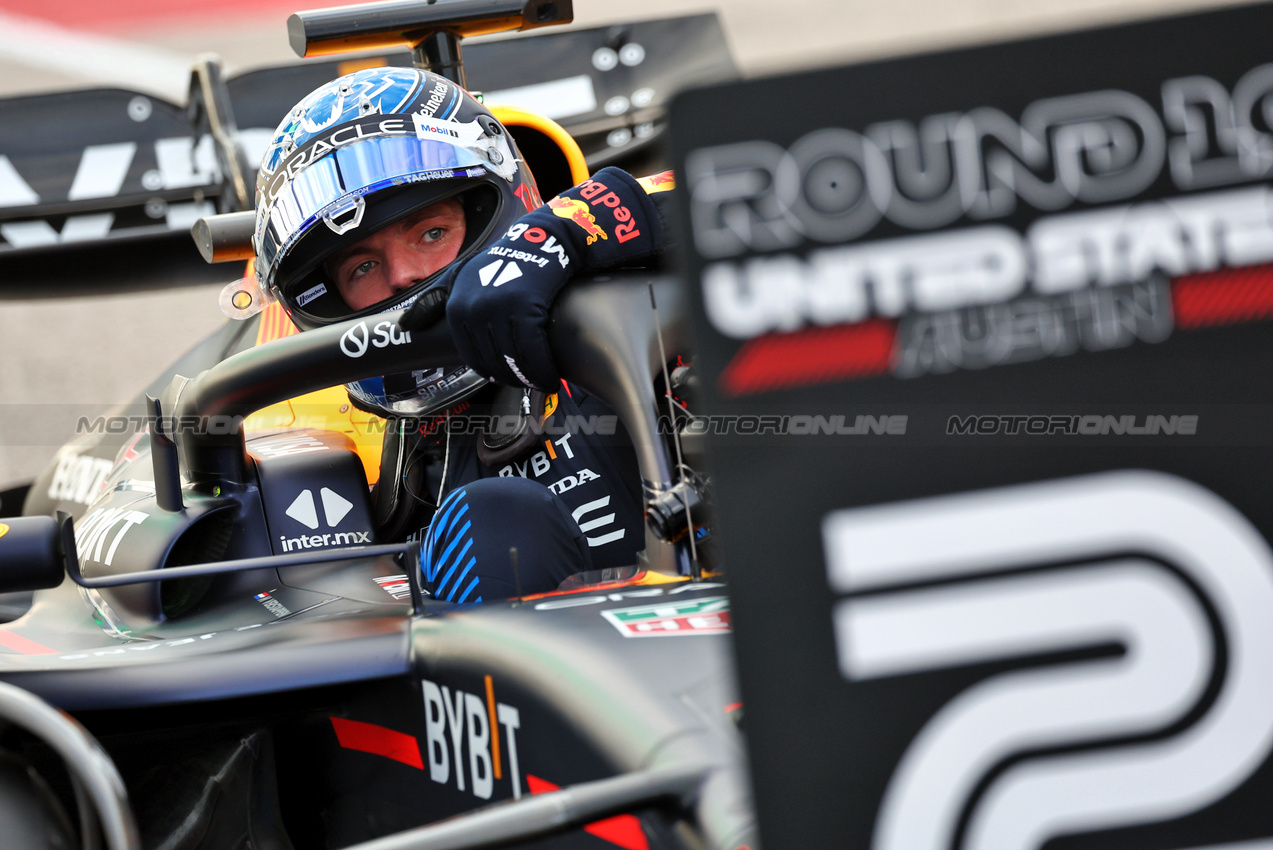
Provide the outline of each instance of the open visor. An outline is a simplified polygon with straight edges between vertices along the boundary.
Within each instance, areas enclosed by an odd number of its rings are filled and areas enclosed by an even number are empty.
[[[271,202],[267,225],[258,236],[257,267],[264,288],[271,286],[276,272],[275,259],[320,219],[336,234],[342,234],[357,227],[361,223],[364,206],[363,196],[391,186],[459,177],[476,177],[487,173],[486,164],[473,149],[439,140],[392,136],[372,138],[341,148],[310,164],[289,180],[284,180]]]

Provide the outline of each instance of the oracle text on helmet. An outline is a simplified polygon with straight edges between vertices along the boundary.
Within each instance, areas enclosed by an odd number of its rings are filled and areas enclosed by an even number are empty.
[[[415,135],[414,127],[403,117],[392,117],[376,116],[370,119],[345,124],[326,136],[315,139],[279,166],[271,176],[262,193],[266,203],[272,203],[279,191],[305,167],[335,149],[354,142],[373,137],[399,135]]]

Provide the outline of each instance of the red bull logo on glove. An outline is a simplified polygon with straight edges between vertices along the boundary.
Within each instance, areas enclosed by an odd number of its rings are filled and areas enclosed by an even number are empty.
[[[608,239],[607,233],[599,226],[587,203],[578,199],[556,197],[550,200],[547,205],[551,208],[554,214],[565,219],[572,221],[588,234],[587,245],[593,245],[598,238]]]
[[[605,184],[591,178],[577,187],[580,195],[592,208],[599,205],[609,208],[613,217],[618,224],[615,228],[615,234],[620,244],[641,235],[641,231],[637,228],[637,221],[627,207],[623,205],[622,198]]]
[[[675,189],[675,178],[672,171],[668,170],[653,175],[638,178],[637,182],[648,194],[652,194],[669,191]]]

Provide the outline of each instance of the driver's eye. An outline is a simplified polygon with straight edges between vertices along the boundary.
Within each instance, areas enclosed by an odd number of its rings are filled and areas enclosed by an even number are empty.
[[[354,267],[351,273],[351,277],[360,277],[370,272],[375,267],[375,262],[368,260]]]
[[[442,239],[446,231],[441,227],[433,227],[424,232],[421,238],[421,241],[426,242],[436,242]]]

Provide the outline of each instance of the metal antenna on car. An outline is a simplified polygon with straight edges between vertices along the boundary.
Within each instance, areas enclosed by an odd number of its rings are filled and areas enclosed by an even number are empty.
[[[520,603],[522,596],[522,591],[520,582],[519,565],[519,555],[516,547],[510,547],[509,551],[509,555],[514,578],[517,601]]]
[[[664,382],[664,393],[668,411],[672,438],[676,453],[677,473],[684,479],[687,468],[684,461],[679,429],[676,427],[677,413],[673,403],[672,386],[668,368],[668,356],[664,343],[661,325],[658,319],[658,308],[653,285],[648,285],[651,308],[655,316],[654,326],[656,331]],[[691,572],[693,581],[700,581],[702,577],[702,569],[698,557],[696,541],[697,534],[692,513],[691,500],[687,498],[682,501],[684,506],[688,532]]]

